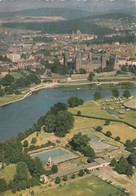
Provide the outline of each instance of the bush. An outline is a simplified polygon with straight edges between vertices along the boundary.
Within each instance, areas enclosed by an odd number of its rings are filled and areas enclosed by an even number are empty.
[[[85,102],[83,100],[78,98],[79,97],[70,97],[67,102],[70,108],[71,107],[75,107],[83,104]]]
[[[112,135],[113,134],[109,131],[108,131],[104,134],[108,137],[111,137]]]
[[[88,163],[92,163],[94,160],[94,158],[93,157],[89,157],[87,161]]]
[[[89,169],[85,169],[85,172],[88,174],[90,174],[90,170]]]
[[[117,165],[116,164],[116,159],[113,158],[111,161],[110,165],[113,166]]]
[[[26,139],[23,143],[24,148],[25,147],[28,147],[28,141]]]
[[[71,178],[74,179],[75,179],[75,174],[72,174]]]
[[[97,126],[95,130],[99,132],[103,131],[102,130],[102,127],[101,126]]]
[[[63,181],[67,181],[67,176],[63,176]]]
[[[120,141],[120,137],[118,135],[115,139],[115,141]]]
[[[34,190],[32,190],[31,193],[31,195],[34,195]]]
[[[37,140],[36,138],[32,138],[31,143],[32,144],[36,144]]]
[[[80,170],[78,174],[80,176],[84,176],[85,173],[84,170]]]
[[[60,177],[56,177],[55,182],[56,184],[60,184],[61,180]]]
[[[109,125],[110,124],[110,120],[106,120],[104,125]]]
[[[0,181],[0,191],[3,192],[7,190],[7,186],[8,187],[6,182],[4,178],[1,178]]]
[[[77,111],[77,115],[80,116],[81,115],[81,111]]]
[[[53,165],[51,168],[51,170],[53,173],[57,173],[58,172],[58,168],[57,165]]]

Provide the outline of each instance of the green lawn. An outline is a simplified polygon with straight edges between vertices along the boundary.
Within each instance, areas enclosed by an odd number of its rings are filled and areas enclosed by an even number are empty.
[[[76,111],[81,111],[81,115],[86,115],[91,116],[98,117],[102,118],[101,117],[109,119],[117,119],[117,117],[108,113],[104,110],[102,110],[100,105],[99,104],[99,103],[92,101],[87,101],[82,105],[74,108],[70,108],[70,111],[75,114],[78,112]]]
[[[7,103],[17,100],[23,97],[25,95],[21,94],[19,95],[6,95],[2,97],[0,97],[0,105],[6,104]]]
[[[43,195],[50,196],[86,196],[107,196],[111,195],[112,196],[119,195],[117,196],[121,195],[121,191],[117,190],[116,187],[112,186],[113,185],[108,184],[105,182],[94,176],[90,176],[82,179],[79,178],[79,179],[69,183],[70,184],[64,185],[62,186],[54,189],[48,190],[42,193],[36,195],[41,196],[45,196]]]
[[[11,164],[7,166],[6,165],[4,169],[0,170],[0,178],[4,178],[8,184],[10,180],[12,180],[16,172],[16,168],[15,164]]]

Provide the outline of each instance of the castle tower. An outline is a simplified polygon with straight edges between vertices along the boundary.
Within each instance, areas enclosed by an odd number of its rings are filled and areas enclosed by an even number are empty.
[[[105,55],[102,55],[101,58],[101,68],[102,68],[106,67],[107,63],[107,59]]]
[[[76,57],[76,62],[75,69],[78,70],[81,68],[81,58],[80,57]]]
[[[64,59],[63,63],[64,61],[64,66],[67,67],[67,54],[65,53],[63,55]]]

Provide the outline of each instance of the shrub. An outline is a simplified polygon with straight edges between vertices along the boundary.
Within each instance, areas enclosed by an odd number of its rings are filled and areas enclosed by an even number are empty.
[[[67,176],[63,176],[63,181],[67,181]]]
[[[110,120],[106,120],[104,125],[109,125],[110,124]]]
[[[57,173],[58,172],[58,168],[57,165],[53,165],[51,169],[51,170],[53,173]]]
[[[60,177],[56,177],[55,182],[56,184],[60,184],[61,180]]]
[[[120,141],[120,137],[118,135],[115,139],[115,141]]]
[[[108,131],[104,134],[108,137],[111,137],[112,135],[113,134],[109,131]]]
[[[81,111],[77,111],[77,115],[80,116],[81,115]]]
[[[97,126],[95,130],[99,132],[103,131],[102,130],[102,127],[101,126]]]
[[[37,140],[36,138],[32,138],[31,143],[32,144],[36,144]]]
[[[116,159],[113,158],[111,161],[110,165],[113,166],[117,165],[116,164]]]
[[[25,147],[28,147],[28,141],[26,139],[23,143],[24,148]]]
[[[75,174],[72,174],[71,178],[74,179],[75,179]]]
[[[80,170],[78,174],[79,176],[83,176],[85,174],[84,171],[85,170]]]

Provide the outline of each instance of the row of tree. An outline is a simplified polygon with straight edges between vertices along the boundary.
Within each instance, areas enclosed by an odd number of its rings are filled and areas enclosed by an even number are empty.
[[[41,82],[37,75],[33,73],[34,74],[30,74],[23,77],[21,77],[17,79],[15,79],[12,75],[8,74],[1,79],[0,82],[0,84],[5,88],[1,88],[0,91],[0,96],[4,96],[6,93],[6,95],[13,94],[13,93],[17,94],[21,93],[20,90],[22,88],[28,87],[32,84],[39,84]]]

